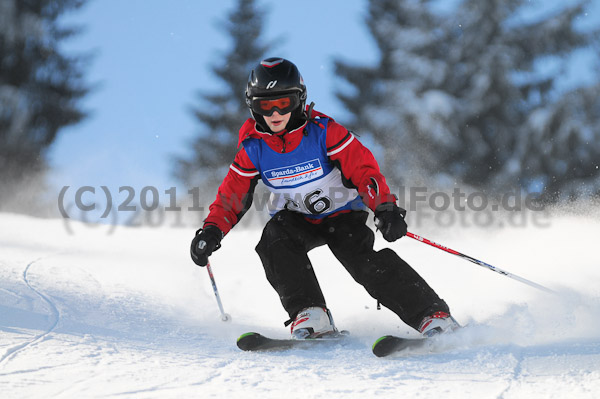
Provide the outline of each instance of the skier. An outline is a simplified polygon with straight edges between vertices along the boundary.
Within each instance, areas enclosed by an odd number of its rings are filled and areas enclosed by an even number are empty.
[[[395,241],[407,234],[406,211],[398,206],[371,152],[349,131],[329,116],[313,110],[314,103],[306,107],[307,90],[301,75],[293,63],[282,58],[268,58],[259,63],[250,74],[245,94],[252,117],[245,122],[239,131],[239,142],[242,146],[231,165],[206,218],[191,244],[191,257],[198,266],[206,266],[209,256],[221,246],[221,240],[238,222],[251,205],[255,186],[260,178],[271,192],[270,202],[272,217],[265,226],[256,250],[261,260],[268,280],[279,295],[282,304],[290,318],[284,325],[291,325],[292,339],[303,339],[338,333],[307,254],[313,248],[326,245],[351,275],[379,303],[393,311],[408,325],[428,336],[458,328],[447,305],[414,270],[391,249],[373,250],[374,232],[367,226],[368,208],[374,212],[376,225],[387,242]]]

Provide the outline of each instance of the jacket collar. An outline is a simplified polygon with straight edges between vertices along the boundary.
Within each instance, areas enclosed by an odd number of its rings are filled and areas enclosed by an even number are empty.
[[[307,124],[306,120],[300,127],[290,131],[284,130],[281,132],[275,134],[264,132],[258,129],[256,121],[249,117],[240,129],[239,134],[238,148],[240,147],[241,143],[245,140],[249,138],[256,138],[260,139],[267,140],[272,137],[276,137],[281,136],[288,134],[296,134],[303,131]]]

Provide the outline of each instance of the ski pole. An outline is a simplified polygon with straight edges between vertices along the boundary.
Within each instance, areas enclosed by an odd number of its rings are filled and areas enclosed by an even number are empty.
[[[546,292],[556,294],[556,292],[530,280],[521,277],[474,258],[439,244],[418,235],[408,232],[407,236],[412,238],[418,241],[429,245],[449,253],[460,257],[478,265],[500,274],[518,281]]]
[[[212,272],[212,269],[209,261],[206,266],[212,285],[213,289],[221,315],[221,320],[225,322],[231,321],[231,317],[229,314],[225,313],[223,307],[218,290],[216,284],[214,276]]]

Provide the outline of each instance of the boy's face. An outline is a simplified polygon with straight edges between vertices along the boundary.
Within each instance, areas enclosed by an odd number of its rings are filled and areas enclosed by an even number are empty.
[[[285,129],[289,121],[291,116],[291,112],[281,115],[275,110],[271,116],[264,116],[265,121],[272,132],[276,133],[280,132]]]

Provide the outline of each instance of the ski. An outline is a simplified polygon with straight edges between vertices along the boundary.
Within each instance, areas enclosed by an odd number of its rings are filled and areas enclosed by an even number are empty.
[[[344,331],[334,334],[330,334],[326,336],[317,338],[296,340],[292,339],[282,339],[270,338],[255,332],[249,332],[241,335],[237,340],[237,347],[244,351],[270,351],[285,350],[293,348],[308,348],[316,345],[321,346],[334,344],[338,343],[348,335],[348,332]]]
[[[378,357],[384,357],[389,355],[407,350],[421,348],[430,343],[428,338],[404,338],[392,335],[386,335],[378,339],[372,346],[372,352]]]

